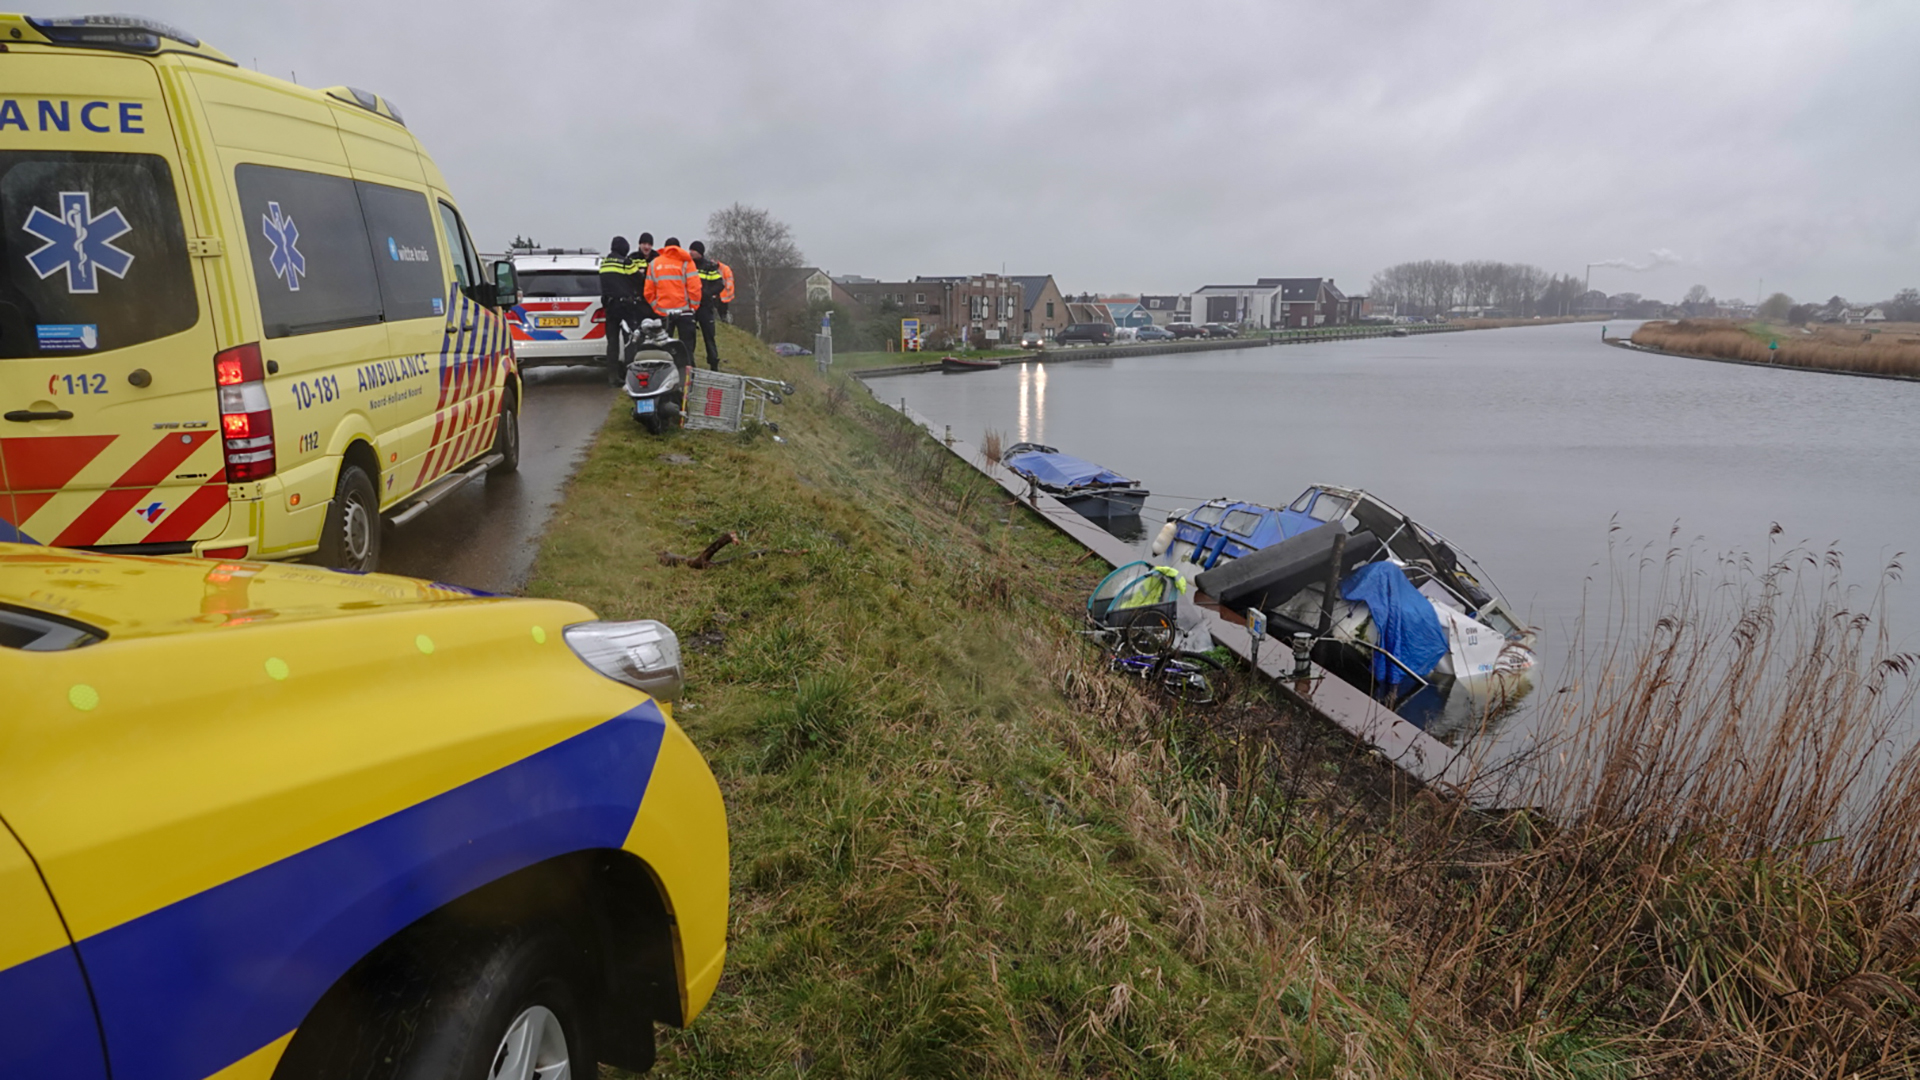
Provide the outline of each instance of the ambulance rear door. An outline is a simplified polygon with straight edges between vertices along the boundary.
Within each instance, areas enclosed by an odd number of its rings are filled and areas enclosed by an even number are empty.
[[[184,547],[223,531],[229,511],[214,375],[215,342],[198,264],[190,254],[186,190],[168,110],[155,69],[144,59],[80,49],[35,49],[19,45],[0,64],[0,418],[0,538],[73,546],[152,544]]]

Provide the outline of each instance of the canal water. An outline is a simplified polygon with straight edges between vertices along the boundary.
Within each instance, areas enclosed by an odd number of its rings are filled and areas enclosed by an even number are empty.
[[[876,378],[872,389],[975,442],[990,429],[1013,441],[1043,442],[1139,479],[1155,493],[1143,518],[1149,536],[1167,513],[1220,495],[1281,506],[1315,481],[1365,488],[1471,553],[1494,578],[1518,613],[1541,629],[1542,691],[1555,688],[1587,595],[1611,581],[1609,567],[1644,547],[1658,559],[1675,543],[1705,556],[1745,550],[1760,560],[1795,543],[1844,552],[1847,578],[1871,589],[1888,559],[1920,546],[1920,384],[1715,363],[1643,354],[1603,345],[1597,324],[1551,326],[1006,367],[994,372]],[[1920,588],[1903,582],[1889,591],[1895,642],[1920,648]],[[1518,717],[1500,741],[1523,733]]]

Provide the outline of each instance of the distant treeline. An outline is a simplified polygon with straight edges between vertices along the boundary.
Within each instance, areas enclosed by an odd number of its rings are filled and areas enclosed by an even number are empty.
[[[1572,315],[1585,288],[1581,279],[1573,275],[1553,275],[1536,266],[1492,261],[1469,261],[1462,263],[1440,260],[1421,260],[1398,264],[1376,273],[1371,282],[1371,300],[1376,311],[1393,310],[1400,314],[1427,315],[1444,313],[1457,307],[1494,308],[1516,317]]]

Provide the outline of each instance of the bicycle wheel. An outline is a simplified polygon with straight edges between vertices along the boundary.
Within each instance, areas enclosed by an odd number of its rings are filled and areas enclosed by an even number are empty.
[[[1122,654],[1143,655],[1169,655],[1177,632],[1172,617],[1164,611],[1153,609],[1140,609],[1124,617],[1121,647]]]
[[[1202,706],[1216,704],[1224,694],[1224,667],[1209,657],[1197,654],[1168,659],[1160,665],[1157,673],[1159,689],[1173,698],[1187,704]]]

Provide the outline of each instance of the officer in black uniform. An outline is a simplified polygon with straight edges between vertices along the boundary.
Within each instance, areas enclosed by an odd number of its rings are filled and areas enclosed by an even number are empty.
[[[718,262],[707,258],[703,241],[696,240],[687,248],[694,257],[701,282],[701,299],[694,316],[697,327],[704,340],[709,370],[716,371],[720,370],[716,339],[716,316],[721,304],[720,299],[723,289],[722,273]]]
[[[640,320],[641,301],[636,279],[632,273],[628,242],[624,237],[614,236],[610,242],[608,254],[602,257],[598,268],[607,345],[607,361],[610,383],[615,386],[624,384],[624,364],[620,353],[623,328],[637,328]]]

